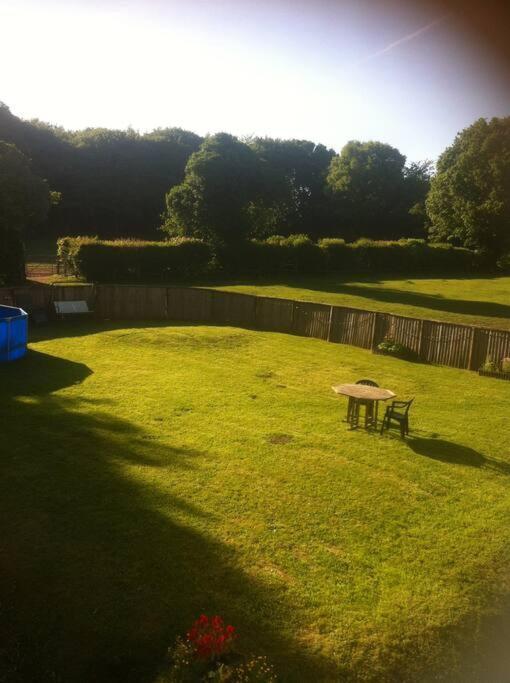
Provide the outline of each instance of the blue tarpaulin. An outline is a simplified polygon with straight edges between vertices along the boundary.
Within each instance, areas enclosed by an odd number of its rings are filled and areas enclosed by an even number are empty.
[[[11,361],[23,357],[26,353],[28,333],[28,315],[23,309],[9,306],[0,306],[0,362]]]

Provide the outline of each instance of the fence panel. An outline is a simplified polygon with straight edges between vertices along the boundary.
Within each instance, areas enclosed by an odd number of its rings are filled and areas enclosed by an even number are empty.
[[[167,313],[169,319],[178,321],[195,322],[212,322],[212,302],[213,294],[212,290],[187,288],[170,287],[166,289],[167,303]]]
[[[469,367],[470,352],[472,344],[472,329],[466,326],[462,326],[453,324],[424,320],[423,324],[421,354],[422,359],[428,362],[451,366],[452,367],[465,368]]]
[[[298,335],[317,338],[325,340],[329,339],[329,331],[332,307],[327,305],[300,301],[294,303],[294,310],[292,332]]]
[[[485,356],[481,361],[478,367],[487,359],[488,359],[498,362],[503,358],[510,357],[510,333],[506,331],[492,330],[485,330],[488,334],[486,354]]]
[[[344,307],[332,306],[332,313],[330,335],[329,339],[334,342],[347,344],[368,349],[372,347],[374,333],[375,313],[356,309],[351,309]]]
[[[290,300],[267,297],[256,297],[256,304],[255,323],[257,328],[263,330],[284,332],[291,333],[293,328],[294,306],[294,301]]]
[[[381,337],[376,340],[378,344],[385,338],[390,338],[401,344],[411,349],[414,353],[419,354],[422,340],[422,321],[417,319],[409,318],[392,314],[384,314],[384,323],[382,329],[378,332],[384,331]]]
[[[254,296],[236,293],[219,291],[214,291],[212,301],[212,317],[213,321],[220,324],[237,325],[248,327],[256,327],[256,297]]]
[[[49,288],[50,301],[87,301],[91,309],[93,307],[95,296],[95,290],[94,285],[85,284],[83,285],[74,285],[70,286],[52,285]],[[38,288],[34,286],[32,296],[36,293]]]
[[[166,303],[166,287],[115,285],[102,285],[97,288],[96,312],[100,315],[108,318],[117,319],[144,320],[161,320],[167,318]]]

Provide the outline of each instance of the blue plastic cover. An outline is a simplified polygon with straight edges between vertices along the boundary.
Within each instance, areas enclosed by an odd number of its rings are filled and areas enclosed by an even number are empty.
[[[26,354],[28,335],[28,315],[23,309],[9,306],[0,306],[0,362],[11,361],[22,357]]]

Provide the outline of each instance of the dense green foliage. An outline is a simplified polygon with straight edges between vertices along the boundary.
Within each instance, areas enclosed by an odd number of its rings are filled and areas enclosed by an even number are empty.
[[[77,131],[69,131],[37,121],[23,121],[11,114],[8,108],[0,103],[0,140],[12,141],[22,151],[31,157],[34,172],[48,180],[51,188],[61,193],[61,200],[57,206],[52,207],[46,224],[38,228],[35,236],[70,234],[98,234],[103,237],[136,236],[156,236],[161,214],[164,207],[164,196],[170,186],[182,181],[185,165],[191,153],[198,149],[201,139],[198,135],[178,128],[158,129],[143,135],[131,130],[123,131],[100,128]]]
[[[440,157],[437,164],[437,173],[432,182],[427,201],[427,210],[432,222],[431,234],[434,238],[485,250],[496,257],[510,251],[510,117],[489,120],[481,119],[458,134],[453,144]]]
[[[223,133],[206,138],[199,150],[191,156],[186,166],[184,182],[180,185],[172,188],[166,197],[166,209],[164,229],[170,236],[179,235],[202,238],[215,245],[234,244],[244,240],[249,233],[250,225],[248,213],[248,205],[258,192],[258,163],[256,155],[250,147],[233,136]]]
[[[437,174],[432,178],[432,164],[428,161],[406,163],[406,157],[390,145],[375,141],[349,141],[339,153],[310,141],[251,137],[243,141],[224,132],[204,138],[179,128],[158,129],[147,134],[101,128],[70,132],[38,121],[22,121],[0,103],[0,139],[16,145],[20,151],[31,158],[33,171],[58,193],[61,200],[52,207],[46,222],[30,221],[28,225],[35,237],[66,234],[96,234],[103,238],[131,237],[156,239],[160,227],[170,236],[193,236],[211,243],[220,260],[233,260],[245,238],[262,240],[271,235],[306,235],[316,242],[319,238],[397,240],[401,238],[425,238],[486,251],[490,265],[498,260],[500,268],[508,268],[510,248],[510,118],[480,120],[459,134],[437,163]]]
[[[136,240],[103,241],[93,237],[68,237],[58,240],[58,258],[67,273],[74,274],[90,281],[171,281],[175,278],[189,277],[194,278],[215,275],[263,275],[292,273],[303,275],[331,272],[340,273],[376,271],[387,272],[439,273],[444,272],[470,273],[477,268],[477,257],[473,251],[444,244],[429,244],[419,240],[382,241],[360,240],[351,244],[338,239],[323,239],[316,243],[305,235],[291,235],[287,237],[273,236],[265,240],[246,240],[233,247],[213,251],[206,242],[193,237],[177,237],[165,242],[147,242]]]
[[[423,204],[428,189],[430,177],[430,163],[426,162],[405,166],[406,158],[395,147],[378,142],[365,142],[351,141],[345,145],[340,154],[333,158],[327,179],[327,185],[333,196],[334,205],[339,225],[343,226],[342,235],[350,238],[363,236],[381,239],[397,238],[405,236],[424,237],[424,213]]]
[[[336,159],[334,151],[312,141],[253,138],[242,142],[227,134],[214,135],[205,139],[178,128],[159,129],[147,134],[100,128],[70,131],[34,120],[29,122],[21,120],[0,103],[0,139],[14,143],[33,160],[34,171],[49,182],[51,188],[61,193],[61,202],[51,208],[47,222],[37,227],[36,237],[70,234],[96,234],[103,238],[121,237],[156,238],[162,215],[165,229],[172,234],[200,236],[220,242],[228,238],[237,243],[246,234],[260,239],[272,234],[306,233],[314,239],[330,235],[352,239],[368,235],[382,239],[425,235],[425,218],[421,209],[428,187],[427,164],[402,165],[399,175],[409,181],[397,183],[401,197],[382,202],[385,213],[378,228],[371,223],[374,211],[381,208],[381,196],[367,202],[367,196],[331,190],[327,182],[331,162]],[[372,148],[383,147],[380,143],[368,143]],[[397,159],[405,159],[397,151]],[[365,205],[372,207],[367,214]]]
[[[0,536],[4,553],[0,585],[0,671],[6,681],[60,681],[69,683],[155,680],[168,648],[200,613],[219,614],[238,628],[240,651],[268,655],[282,681],[421,682],[425,680],[502,681],[491,669],[497,661],[480,662],[479,677],[453,676],[451,665],[463,662],[485,631],[476,629],[507,587],[510,544],[510,458],[506,425],[510,411],[510,393],[501,382],[464,371],[405,362],[352,347],[288,335],[209,326],[97,323],[40,328],[26,360],[3,368],[0,389],[3,447],[0,474]],[[346,429],[346,400],[333,396],[330,385],[370,377],[402,398],[417,397],[411,411],[411,437],[407,440]]]
[[[163,229],[170,235],[193,235],[222,246],[240,243],[246,237],[265,237],[275,232],[288,236],[301,227],[304,234],[314,237],[339,234],[350,237],[371,236],[379,238],[425,235],[424,201],[429,186],[430,166],[427,162],[405,166],[405,157],[394,148],[377,142],[349,142],[337,157],[333,151],[307,141],[258,138],[243,143],[229,135],[220,134],[206,138],[199,151],[192,155],[188,163],[184,182],[167,193]]]
[[[212,256],[210,247],[199,239],[184,237],[176,238],[163,242],[150,242],[139,240],[124,240],[106,241],[88,237],[69,237],[58,240],[58,257],[65,271],[70,274],[78,275],[89,281],[104,282],[117,282],[170,281],[175,278],[192,277],[206,273]]]
[[[24,280],[24,253],[22,240],[24,235],[30,227],[41,223],[46,216],[50,203],[50,193],[47,183],[32,172],[30,160],[12,144],[5,143],[0,140],[0,284],[18,284]]]
[[[251,235],[260,238],[275,234],[305,233],[313,238],[333,233],[340,226],[335,226],[330,196],[326,192],[325,181],[331,161],[335,154],[333,150],[306,140],[283,140],[268,138],[254,138],[248,142],[259,160],[260,195],[250,204]]]
[[[405,272],[413,273],[470,272],[477,268],[477,258],[473,251],[442,244],[428,244],[421,240],[380,241],[362,239],[352,243],[347,243],[338,239],[323,239],[315,243],[305,235],[292,235],[288,237],[273,236],[264,241],[254,240],[247,242],[231,261],[226,264],[226,270],[240,275],[249,274],[265,274],[294,273],[302,275],[327,272],[346,273],[372,271],[382,273]]]

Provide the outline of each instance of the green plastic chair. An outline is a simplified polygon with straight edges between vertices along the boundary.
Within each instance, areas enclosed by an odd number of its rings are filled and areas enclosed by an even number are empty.
[[[381,435],[385,429],[389,429],[391,425],[391,421],[397,422],[399,426],[402,438],[409,434],[409,421],[408,414],[414,399],[407,401],[393,401],[386,409],[381,428]]]

